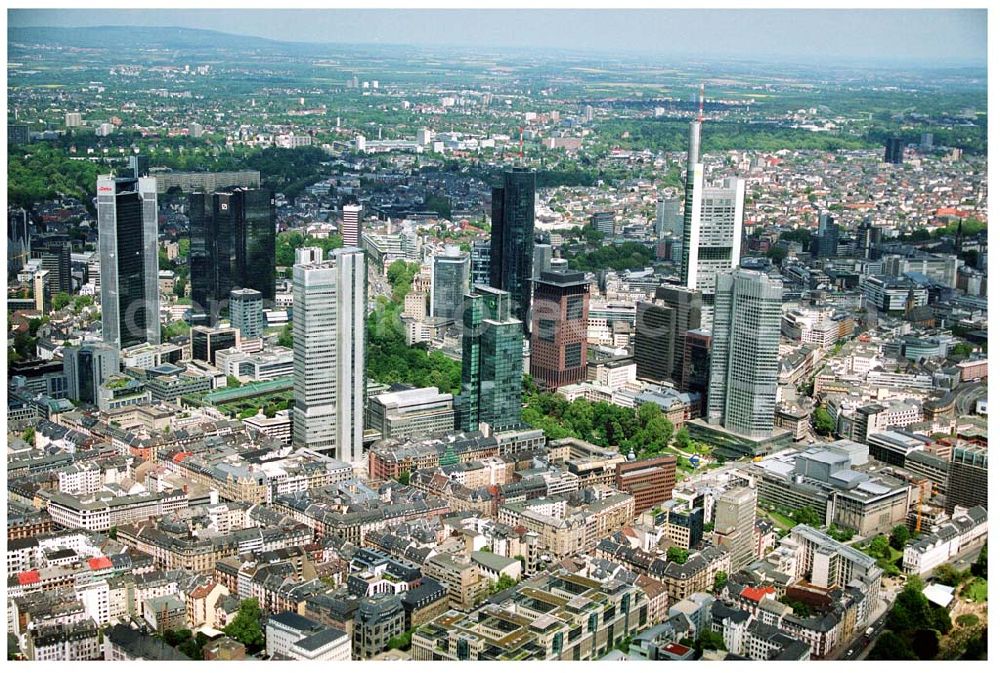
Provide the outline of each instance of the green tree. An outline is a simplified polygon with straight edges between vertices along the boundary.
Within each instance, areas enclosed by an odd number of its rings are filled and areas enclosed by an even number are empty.
[[[717,593],[721,592],[727,584],[728,580],[728,576],[726,572],[722,571],[717,571],[714,576],[713,591]]]
[[[25,442],[29,444],[34,445],[35,437],[35,427],[28,427],[22,432],[21,437]]]
[[[224,629],[225,634],[246,646],[248,653],[254,654],[263,649],[265,643],[261,625],[262,614],[258,600],[255,597],[241,601],[237,616]]]
[[[74,298],[73,303],[74,312],[78,313],[82,311],[83,308],[93,305],[93,297],[88,295],[81,295]]]
[[[707,628],[701,631],[696,642],[696,648],[698,651],[713,650],[727,650],[725,642],[721,634]]]
[[[60,311],[71,303],[72,297],[68,293],[60,292],[54,295],[51,300],[52,308],[56,311]]]
[[[817,406],[813,412],[812,419],[813,425],[817,432],[826,436],[831,436],[835,429],[835,422],[833,417],[825,407],[821,406]]]
[[[890,544],[893,548],[902,551],[910,537],[910,530],[904,525],[901,524],[894,527],[891,532],[889,540]]]
[[[873,538],[869,544],[867,551],[868,554],[874,558],[879,559],[884,559],[890,557],[890,547],[888,539],[884,535],[880,534]]]
[[[687,560],[689,556],[689,551],[679,547],[672,546],[668,548],[667,557],[668,560],[679,564],[684,564]]]
[[[963,358],[969,356],[973,352],[973,348],[969,343],[965,342],[960,342],[954,346],[952,350],[952,354]]]
[[[956,588],[965,578],[967,574],[957,570],[951,563],[945,563],[936,567],[934,571],[934,576],[939,582]]]
[[[287,348],[293,348],[293,342],[292,323],[288,322],[284,326],[277,340],[278,345]]]
[[[689,432],[686,426],[684,426],[675,434],[674,443],[676,447],[682,450],[686,450],[690,445],[691,441]]]
[[[500,575],[499,579],[490,585],[489,593],[492,595],[506,590],[516,586],[517,580],[504,573]]]
[[[780,265],[788,255],[788,249],[783,246],[774,246],[767,252],[767,256],[773,264]]]
[[[873,648],[867,658],[871,660],[912,660],[917,658],[906,639],[892,631],[887,630],[882,632]]]
[[[814,527],[822,525],[822,520],[812,507],[805,506],[793,511],[791,517],[796,523],[803,524]]]
[[[394,649],[402,651],[407,651],[410,649],[412,641],[412,636],[415,629],[411,629],[389,639],[387,645],[388,649]]]
[[[407,470],[400,473],[397,482],[404,486],[409,485],[410,481],[410,474]]]
[[[987,545],[984,545],[979,554],[975,562],[972,563],[971,568],[971,572],[974,576],[987,579]]]

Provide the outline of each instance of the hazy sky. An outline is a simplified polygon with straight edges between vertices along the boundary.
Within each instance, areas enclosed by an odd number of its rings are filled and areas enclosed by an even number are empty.
[[[8,26],[54,26],[145,25],[202,28],[290,41],[432,45],[475,45],[487,47],[548,47],[589,51],[635,51],[710,56],[793,57],[805,60],[959,62],[987,65],[987,13],[984,9],[934,10],[400,10],[110,10],[88,9],[84,10],[8,10]]]

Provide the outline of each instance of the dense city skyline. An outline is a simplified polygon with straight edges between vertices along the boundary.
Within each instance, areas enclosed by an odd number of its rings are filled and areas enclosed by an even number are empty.
[[[25,14],[8,32],[6,469],[8,658],[96,667],[112,661],[390,662],[655,661],[985,661],[988,642],[988,87],[983,67],[985,12],[385,12],[239,12],[114,13],[150,24],[36,30],[23,24],[55,15]],[[324,30],[325,44],[281,43],[236,34],[171,27],[170,16],[229,29],[304,37]],[[669,40],[678,53],[696,43],[713,57],[610,55],[603,48],[637,49]],[[405,30],[428,46],[343,45],[339,33],[389,41]],[[810,56],[764,65],[774,40]],[[451,48],[433,42],[481,39],[476,47]],[[848,50],[861,66],[834,64]]]

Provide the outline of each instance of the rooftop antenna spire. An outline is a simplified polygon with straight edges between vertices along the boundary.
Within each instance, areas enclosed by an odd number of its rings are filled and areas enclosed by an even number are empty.
[[[524,163],[524,139],[523,130],[524,132],[523,126],[520,129],[520,152],[519,152],[521,164],[523,167]]]
[[[700,83],[699,98],[698,116],[697,118],[698,122],[702,122],[704,117],[703,118],[704,100],[704,83]]]

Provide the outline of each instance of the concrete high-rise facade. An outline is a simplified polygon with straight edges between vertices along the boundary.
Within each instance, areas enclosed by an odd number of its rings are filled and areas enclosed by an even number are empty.
[[[97,180],[98,245],[101,267],[101,294],[102,340],[120,349],[146,342],[156,345],[160,340],[158,274],[158,216],[156,179],[134,174],[130,177],[99,176]]]
[[[726,491],[716,500],[714,508],[714,533],[718,541],[730,551],[733,572],[744,568],[756,559],[755,524],[757,501],[757,492],[755,488],[747,487],[738,487]]]
[[[522,329],[528,330],[528,312],[530,307],[533,264],[536,171],[526,168],[512,168],[503,174],[503,186],[492,188],[492,217],[490,263],[490,286],[510,293],[511,315],[522,323]]]
[[[41,267],[49,271],[50,292],[54,295],[61,292],[69,294],[73,293],[71,254],[73,248],[69,242],[50,243],[41,253]]]
[[[955,506],[970,507],[978,506],[987,507],[988,501],[988,448],[969,444],[957,446],[953,449],[949,469],[946,507],[948,512],[953,512]]]
[[[699,114],[699,118],[691,122],[689,133],[689,143],[685,181],[683,227],[683,247],[681,263],[681,280],[688,288],[697,289],[697,251],[699,244],[700,223],[702,211],[702,195],[704,176],[704,167],[701,161],[700,151],[701,131],[701,119]]]
[[[263,298],[261,292],[255,289],[243,288],[230,291],[230,325],[240,331],[241,339],[254,339],[262,336],[264,332],[264,317]]]
[[[63,352],[63,368],[67,383],[67,395],[69,399],[92,404],[97,404],[97,389],[109,377],[120,372],[119,349],[102,342],[88,342],[78,346],[66,347]]]
[[[469,291],[470,264],[468,254],[450,245],[443,253],[434,256],[432,264],[431,293],[431,304],[430,315],[434,317],[457,321],[461,319],[463,298]]]
[[[638,378],[654,380],[670,380],[680,386],[683,376],[684,354],[687,332],[701,327],[701,296],[699,291],[677,286],[664,286],[657,288],[653,302],[638,302],[636,309],[636,325],[634,355]]]
[[[773,432],[778,375],[778,350],[782,312],[782,282],[758,271],[739,269],[717,275],[715,318],[712,331],[711,359],[708,389],[707,420],[728,430],[752,438],[765,438]]]
[[[256,289],[268,303],[274,302],[275,292],[275,210],[273,193],[269,190],[238,188],[214,193],[197,192],[190,194],[191,267],[192,317],[196,324],[216,325],[222,315],[227,314],[231,290],[238,288]]]
[[[343,206],[342,217],[343,224],[341,231],[344,247],[359,247],[361,244],[361,218],[362,206],[357,204],[347,204]]]
[[[323,260],[320,248],[297,250],[297,262],[293,268],[293,317],[292,321],[294,370],[293,445],[330,453],[341,461],[356,463],[362,460],[365,393],[365,359],[366,265],[364,251],[355,247],[334,250],[329,260]]]
[[[462,389],[458,407],[458,429],[465,431],[475,431],[483,422],[495,430],[517,427],[521,424],[521,408],[523,365],[523,331],[520,321],[512,316],[511,297],[508,292],[485,286],[477,286],[464,298],[463,311]]]
[[[531,345],[530,373],[538,386],[545,390],[554,390],[562,386],[585,381],[587,373],[587,335],[590,285],[582,272],[563,272],[543,271],[535,282],[532,313],[533,321]]]

